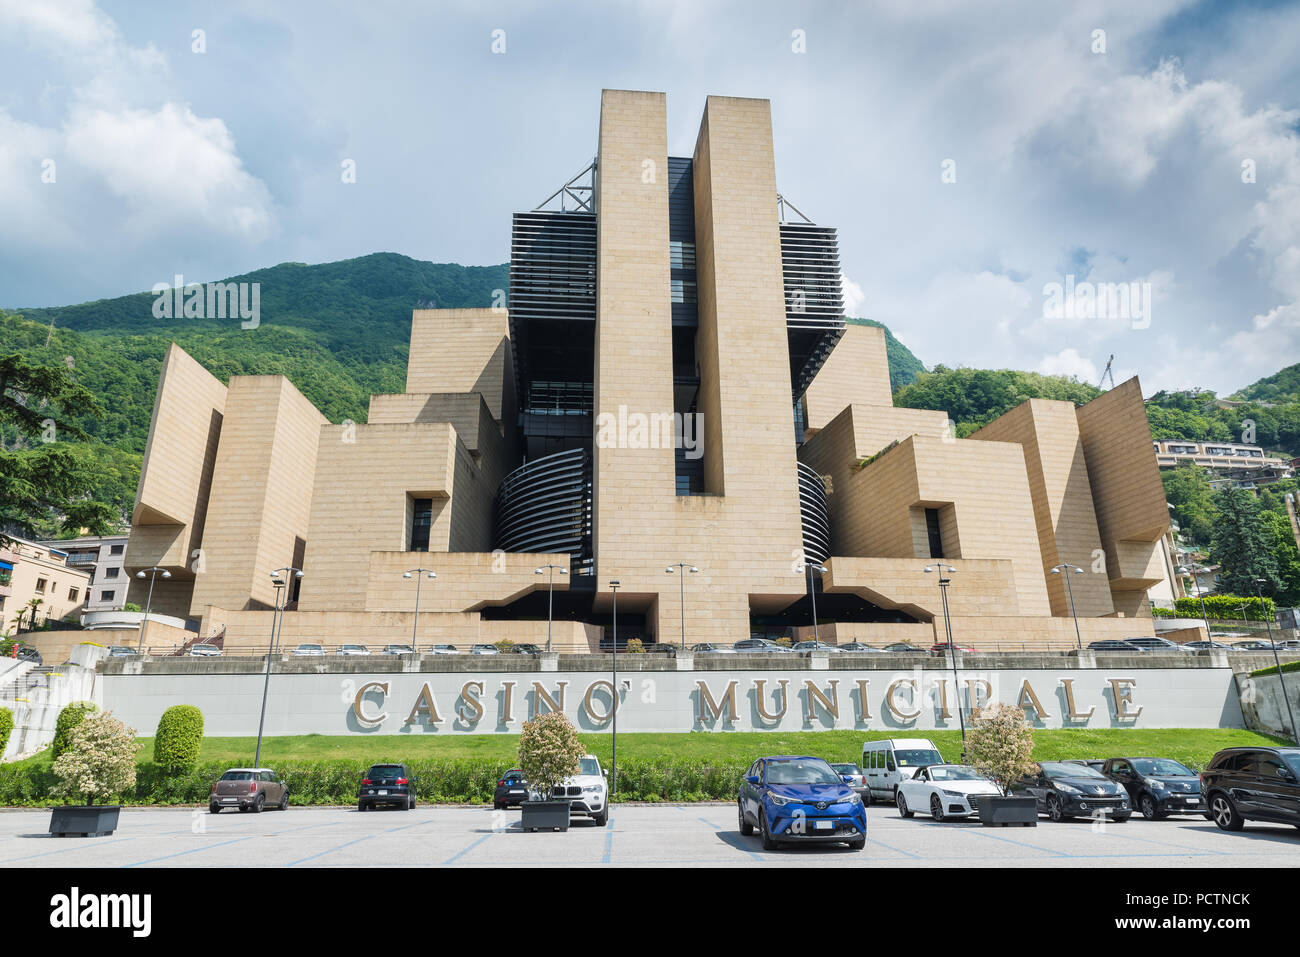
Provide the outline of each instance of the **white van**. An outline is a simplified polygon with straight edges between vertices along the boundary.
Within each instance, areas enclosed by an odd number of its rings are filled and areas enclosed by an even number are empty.
[[[944,763],[942,757],[931,740],[920,738],[868,740],[863,746],[861,766],[869,789],[873,798],[878,796],[893,801],[898,783],[905,776],[910,779],[918,768],[928,765]]]

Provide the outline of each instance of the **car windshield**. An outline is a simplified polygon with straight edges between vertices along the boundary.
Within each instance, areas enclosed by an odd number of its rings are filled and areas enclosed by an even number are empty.
[[[1300,776],[1300,751],[1289,751],[1287,752],[1281,752],[1279,755],[1290,769],[1298,776]]]
[[[936,750],[928,749],[916,749],[912,750],[895,750],[895,758],[898,765],[902,767],[912,767],[942,763],[942,757]]]
[[[1041,765],[1045,776],[1050,779],[1067,778],[1096,778],[1106,780],[1105,775],[1089,766],[1081,764],[1070,764],[1049,762]]]
[[[1190,776],[1194,773],[1181,763],[1170,759],[1152,759],[1140,758],[1132,760],[1133,765],[1139,774],[1155,776]]]
[[[932,781],[973,781],[984,780],[984,777],[971,767],[954,765],[942,765],[929,768],[929,774]]]
[[[586,776],[599,776],[601,773],[599,762],[596,758],[585,757],[580,760],[580,767],[579,774]]]
[[[317,644],[303,644],[298,647],[303,650],[318,650],[322,647]]]
[[[826,762],[819,760],[785,760],[769,762],[767,768],[767,783],[787,785],[800,784],[841,784],[840,779]]]
[[[252,771],[228,771],[223,774],[221,780],[226,781],[250,781],[255,779]]]
[[[372,767],[368,773],[367,777],[374,779],[394,779],[404,775],[404,770],[401,766],[384,765]]]

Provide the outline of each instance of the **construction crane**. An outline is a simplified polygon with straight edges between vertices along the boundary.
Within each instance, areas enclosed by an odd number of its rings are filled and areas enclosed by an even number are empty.
[[[1099,382],[1098,387],[1100,390],[1109,377],[1111,389],[1115,387],[1115,382],[1112,371],[1112,364],[1115,356],[1111,353],[1103,373]]]

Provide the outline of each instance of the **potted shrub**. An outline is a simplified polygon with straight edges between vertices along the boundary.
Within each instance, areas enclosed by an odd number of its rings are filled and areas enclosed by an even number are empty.
[[[52,797],[83,799],[85,804],[69,804],[53,807],[49,833],[54,837],[111,835],[117,826],[121,805],[95,804],[96,799],[107,800],[134,786],[136,778],[136,754],[135,731],[113,717],[110,712],[97,712],[86,715],[69,733],[67,749],[53,762],[52,771],[57,780],[51,791]]]
[[[984,826],[1014,824],[1036,827],[1038,816],[1035,797],[1012,796],[1011,789],[1016,781],[1037,769],[1032,759],[1033,734],[1022,709],[1004,704],[998,704],[982,711],[967,739],[964,760],[997,783],[1002,790],[1002,796],[982,800],[979,805],[979,817]]]
[[[522,816],[521,824],[524,829],[534,831],[541,828],[567,830],[569,823],[570,800],[551,798],[556,787],[580,771],[580,759],[585,752],[573,726],[562,712],[552,711],[538,716],[523,725],[518,748],[519,766],[531,790],[530,799],[521,804]]]

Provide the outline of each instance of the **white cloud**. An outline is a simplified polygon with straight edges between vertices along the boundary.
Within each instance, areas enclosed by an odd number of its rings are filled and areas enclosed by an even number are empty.
[[[860,317],[859,308],[866,299],[862,287],[841,272],[841,282],[844,304],[845,316]]]
[[[1096,364],[1078,353],[1075,349],[1066,347],[1054,355],[1043,356],[1035,371],[1050,375],[1068,376],[1093,384],[1097,383],[1098,372]]]

